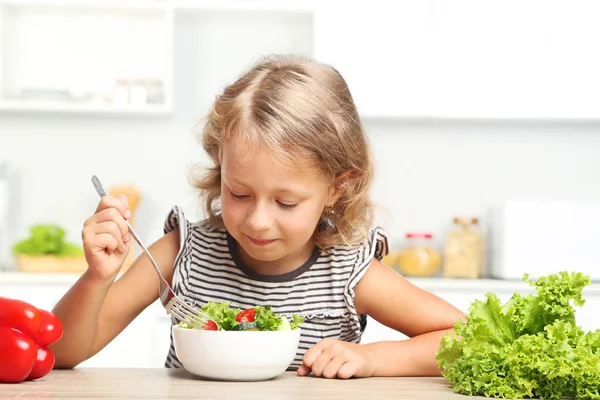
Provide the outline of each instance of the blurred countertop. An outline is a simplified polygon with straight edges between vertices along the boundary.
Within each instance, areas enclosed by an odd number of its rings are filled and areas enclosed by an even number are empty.
[[[511,293],[517,291],[530,290],[531,286],[526,282],[518,280],[488,279],[463,279],[436,277],[426,278],[410,278],[409,276],[408,280],[419,287],[429,291],[474,292],[488,291],[496,293]],[[56,285],[61,286],[74,284],[81,275],[78,273],[31,273],[15,271],[0,271],[0,286],[5,285]],[[583,290],[585,293],[590,294],[600,295],[600,282],[593,282]]]

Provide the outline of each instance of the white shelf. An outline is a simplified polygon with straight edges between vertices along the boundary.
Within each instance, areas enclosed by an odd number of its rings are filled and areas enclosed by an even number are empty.
[[[128,9],[132,10],[151,9],[160,10],[170,7],[170,1],[164,0],[0,0],[0,5],[39,7],[41,6],[50,7],[73,8],[85,8],[102,9],[119,10]]]
[[[8,100],[0,101],[0,112],[23,113],[31,112],[42,113],[90,114],[105,114],[128,115],[156,115],[158,116],[171,114],[172,108],[166,105],[146,105],[141,107],[129,106],[123,106],[101,105],[78,103],[68,103],[33,101],[20,100],[14,101]]]
[[[286,0],[282,1],[278,0],[0,0],[0,5],[23,6],[45,6],[69,8],[118,9],[169,9],[185,11],[275,11],[298,12],[313,12],[317,9],[318,5],[315,0],[298,1],[299,0]]]
[[[442,278],[409,278],[409,280],[417,286],[429,291],[443,290],[449,292],[480,292],[482,291],[494,293],[512,293],[518,291],[524,291],[533,290],[529,283],[519,280],[489,279],[464,279]],[[600,282],[593,282],[584,289],[585,293],[600,295]]]
[[[290,12],[311,13],[315,11],[317,7],[317,3],[313,0],[300,1],[292,0],[276,1],[278,0],[168,0],[168,3],[177,11],[257,11],[266,12],[270,11],[277,12]]]
[[[0,274],[0,285],[13,284],[41,284],[39,283],[48,284],[73,284],[80,276],[80,274],[72,273],[36,273],[14,272],[1,271]]]
[[[494,279],[461,279],[439,278],[408,278],[412,283],[419,287],[429,291],[462,292],[474,292],[510,293],[532,289],[528,283],[522,281]],[[39,273],[11,272],[2,271],[0,274],[0,285],[21,284],[65,284],[72,285],[80,276],[80,274],[72,273]],[[588,294],[596,294],[600,295],[600,282],[594,282],[585,288],[584,292]]]

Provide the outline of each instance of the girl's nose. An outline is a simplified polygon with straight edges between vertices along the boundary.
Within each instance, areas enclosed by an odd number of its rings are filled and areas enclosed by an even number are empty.
[[[272,219],[269,214],[268,210],[266,206],[257,205],[248,216],[247,221],[248,226],[253,230],[257,232],[268,230],[271,226],[272,222]]]

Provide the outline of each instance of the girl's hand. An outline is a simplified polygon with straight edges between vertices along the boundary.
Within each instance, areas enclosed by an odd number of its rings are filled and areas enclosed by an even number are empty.
[[[303,365],[298,369],[297,374],[301,376],[309,375],[311,372],[315,375],[327,378],[338,378],[347,379],[351,377],[371,377],[374,373],[374,366],[366,347],[364,345],[326,338],[319,342],[305,353],[303,360]]]
[[[103,280],[114,280],[125,260],[129,249],[130,235],[125,221],[132,215],[128,209],[126,196],[121,195],[117,198],[110,196],[103,196],[94,215],[85,221],[82,236],[85,255],[88,265],[87,273],[96,279]]]

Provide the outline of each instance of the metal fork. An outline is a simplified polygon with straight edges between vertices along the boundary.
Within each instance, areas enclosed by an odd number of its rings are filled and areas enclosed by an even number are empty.
[[[168,313],[177,320],[181,321],[197,329],[202,329],[210,318],[199,310],[192,307],[176,296],[162,273],[155,260],[149,251],[139,238],[127,220],[126,222],[128,230],[131,235],[140,246],[151,262],[159,277],[159,291],[161,303]],[[96,190],[101,198],[108,194],[95,174],[92,178],[92,182]]]

